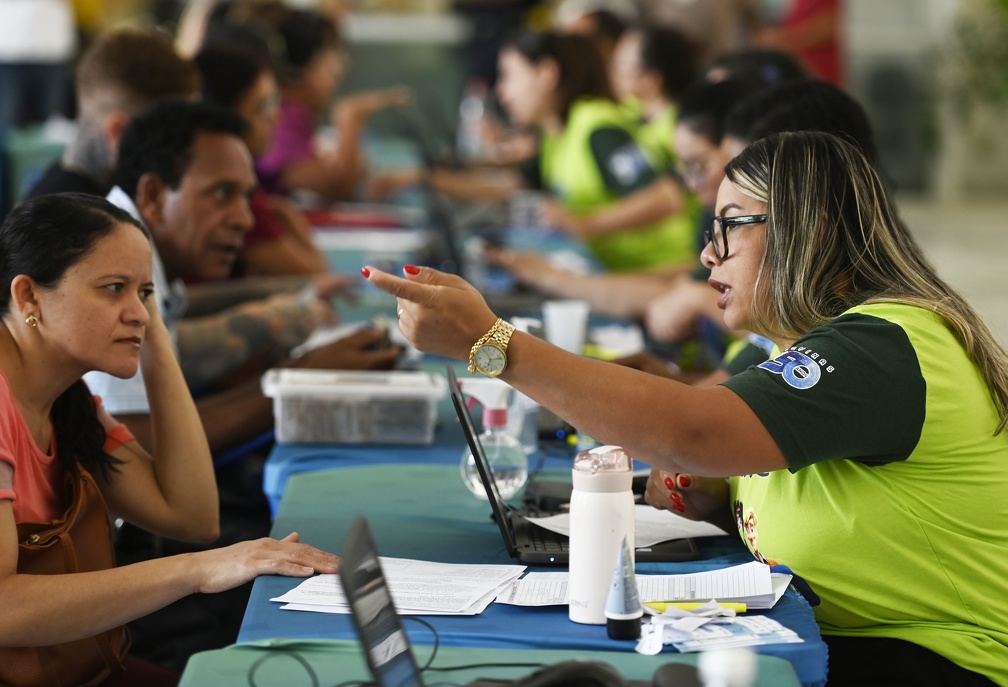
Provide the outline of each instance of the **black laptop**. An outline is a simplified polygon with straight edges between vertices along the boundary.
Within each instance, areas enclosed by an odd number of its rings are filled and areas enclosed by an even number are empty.
[[[341,555],[340,579],[351,609],[352,618],[363,648],[369,668],[378,687],[423,687],[423,683],[407,637],[395,607],[379,562],[377,549],[366,520],[359,516],[353,523]]]
[[[366,519],[362,515],[353,522],[341,555],[340,580],[350,605],[352,618],[363,648],[375,687],[424,687],[424,683],[386,582],[380,563],[377,548]],[[611,675],[614,670],[611,666],[593,661],[567,661],[548,666],[518,680],[488,678],[469,682],[465,687],[505,687],[517,685],[562,685],[583,684],[576,676],[601,671]],[[664,669],[675,669],[677,676],[692,676],[692,680],[682,681],[681,677],[669,683],[682,687],[699,686],[694,665],[671,664]],[[629,680],[621,683],[627,687],[651,687],[652,681]],[[428,670],[453,670],[453,667],[437,667]]]
[[[470,448],[473,453],[478,471],[492,509],[492,516],[497,523],[506,547],[511,556],[524,562],[533,564],[567,566],[569,559],[569,538],[541,527],[527,520],[529,513],[515,509],[504,501],[497,487],[487,458],[474,426],[453,368],[448,366],[447,373],[451,398]],[[650,547],[635,549],[636,562],[671,562],[697,559],[699,552],[695,540],[691,538],[669,540]]]

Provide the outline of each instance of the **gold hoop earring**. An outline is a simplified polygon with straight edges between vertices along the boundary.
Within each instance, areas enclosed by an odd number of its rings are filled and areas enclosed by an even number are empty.
[[[38,318],[34,315],[30,315],[25,319],[25,323],[32,328],[36,328],[39,322]]]

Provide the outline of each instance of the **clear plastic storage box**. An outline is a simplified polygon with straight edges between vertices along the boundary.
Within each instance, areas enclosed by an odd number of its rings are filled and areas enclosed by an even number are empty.
[[[284,443],[341,443],[428,444],[433,441],[438,401],[447,394],[446,380],[440,375],[424,372],[338,372],[323,370],[291,369],[271,369],[262,377],[262,388],[265,395],[273,398],[276,441]]]

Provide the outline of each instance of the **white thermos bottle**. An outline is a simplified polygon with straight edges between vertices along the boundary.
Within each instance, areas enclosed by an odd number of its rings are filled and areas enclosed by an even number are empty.
[[[569,606],[569,617],[573,622],[606,625],[605,608],[616,559],[624,537],[632,544],[634,540],[634,501],[632,491],[632,459],[620,446],[600,446],[577,454],[572,472],[573,488],[570,505]]]

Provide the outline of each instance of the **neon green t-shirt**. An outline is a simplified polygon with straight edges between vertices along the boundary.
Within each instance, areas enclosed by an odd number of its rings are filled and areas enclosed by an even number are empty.
[[[677,161],[677,157],[673,140],[677,111],[675,106],[669,105],[651,118],[643,121],[637,133],[636,137],[641,146],[648,154],[656,168],[663,171],[670,171],[674,169]]]
[[[578,215],[596,211],[652,183],[658,177],[654,165],[634,137],[638,124],[623,107],[610,100],[583,98],[572,104],[563,132],[545,134],[540,141],[539,171],[541,184],[558,197],[573,214]],[[587,243],[603,265],[609,270],[628,270],[654,268],[694,261],[698,254],[696,234],[698,208],[691,203],[686,211],[649,224],[589,238]]]
[[[822,601],[814,612],[824,635],[889,637],[917,643],[1004,686],[1008,680],[1008,433],[993,435],[1000,419],[983,379],[943,320],[927,310],[898,303],[857,306],[827,325],[814,330],[779,355],[724,382],[752,408],[785,455],[791,469],[731,479],[731,499],[741,535],[758,558],[770,564],[786,564]]]

